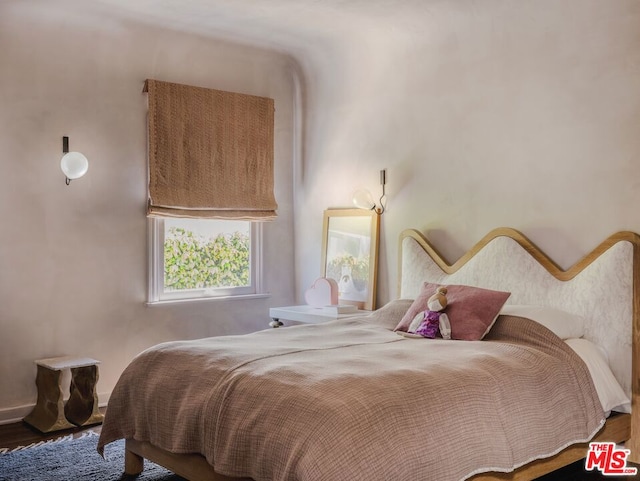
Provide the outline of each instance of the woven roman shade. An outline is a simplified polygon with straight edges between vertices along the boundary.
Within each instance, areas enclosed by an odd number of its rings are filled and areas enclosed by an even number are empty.
[[[274,99],[147,79],[143,90],[148,93],[149,193],[148,216],[235,219],[263,221],[275,219],[277,206],[273,191]]]

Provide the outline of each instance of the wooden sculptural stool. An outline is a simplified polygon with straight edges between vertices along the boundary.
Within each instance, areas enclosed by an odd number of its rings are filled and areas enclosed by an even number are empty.
[[[31,413],[23,420],[42,432],[48,432],[75,427],[101,423],[104,417],[99,411],[96,386],[99,375],[98,370],[99,361],[89,358],[66,356],[35,361],[37,368],[36,384],[38,392],[36,405]],[[62,374],[65,369],[71,370],[70,396],[65,406],[61,384]]]

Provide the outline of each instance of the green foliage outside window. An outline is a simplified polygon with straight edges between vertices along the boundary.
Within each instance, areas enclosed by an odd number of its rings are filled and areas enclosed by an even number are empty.
[[[164,280],[165,290],[174,290],[231,287],[249,286],[250,262],[249,256],[250,250],[250,240],[248,235],[237,232],[230,234],[220,234],[212,239],[205,239],[183,228],[172,227],[167,233],[164,245],[164,257],[165,273]]]
[[[368,258],[363,258],[357,259],[351,255],[345,255],[332,259],[327,265],[327,269],[326,276],[334,279],[338,281],[341,279],[343,272],[343,268],[350,268],[351,276],[355,286],[359,290],[364,290],[367,286],[367,282],[369,274],[369,262]]]

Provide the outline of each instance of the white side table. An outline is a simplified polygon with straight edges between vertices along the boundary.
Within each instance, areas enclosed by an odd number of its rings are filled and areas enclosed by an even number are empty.
[[[317,308],[307,305],[301,305],[297,306],[293,306],[270,308],[269,315],[273,320],[268,324],[275,329],[283,325],[282,320],[286,320],[312,324],[320,323],[342,318],[352,317],[363,313],[365,311],[359,311],[342,314],[335,314],[329,313],[321,308]]]

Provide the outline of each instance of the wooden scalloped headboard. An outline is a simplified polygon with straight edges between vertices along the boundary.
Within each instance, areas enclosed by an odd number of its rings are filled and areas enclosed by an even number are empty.
[[[585,337],[607,350],[612,371],[632,401],[632,439],[627,443],[635,462],[640,462],[640,235],[630,232],[620,232],[611,236],[569,269],[563,270],[520,232],[509,228],[499,228],[490,232],[468,252],[453,264],[449,265],[423,235],[416,230],[406,230],[400,235],[399,282],[399,298],[416,298],[423,281],[444,284],[463,284],[511,292],[508,304],[526,304],[553,307],[580,315],[586,319]]]

